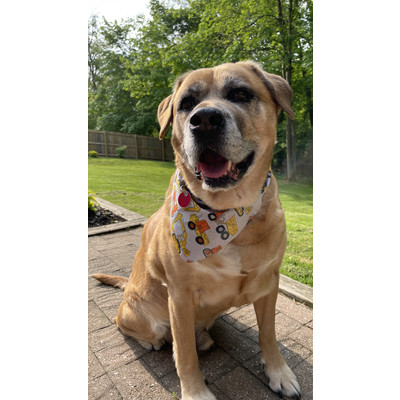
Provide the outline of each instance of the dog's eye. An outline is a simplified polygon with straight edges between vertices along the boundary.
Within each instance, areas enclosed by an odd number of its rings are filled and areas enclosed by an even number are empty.
[[[180,104],[180,109],[186,111],[188,111],[192,109],[195,105],[195,100],[192,96],[188,96],[188,97],[183,98]]]
[[[236,88],[229,91],[227,96],[228,100],[232,101],[233,102],[249,102],[253,99],[253,94],[248,91],[247,89],[241,88]]]

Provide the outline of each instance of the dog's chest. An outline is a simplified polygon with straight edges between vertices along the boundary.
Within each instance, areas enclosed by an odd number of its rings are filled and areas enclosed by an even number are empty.
[[[195,303],[201,307],[216,307],[227,304],[232,305],[236,302],[242,293],[242,289],[245,285],[245,281],[248,279],[248,275],[242,271],[243,265],[241,258],[234,246],[229,245],[226,249],[210,259],[207,263],[192,263],[191,265],[198,274],[199,278],[196,282],[194,293]]]

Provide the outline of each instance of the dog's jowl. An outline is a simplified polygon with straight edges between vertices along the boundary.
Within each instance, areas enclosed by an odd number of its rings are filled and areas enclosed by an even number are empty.
[[[101,282],[124,289],[124,299],[115,318],[115,322],[123,333],[134,338],[144,347],[159,350],[166,340],[173,342],[174,357],[184,400],[216,399],[205,384],[198,365],[197,349],[206,350],[214,344],[208,332],[215,319],[230,307],[253,303],[259,328],[259,341],[270,389],[279,394],[291,398],[300,398],[300,389],[296,378],[279,353],[275,336],[275,305],[278,291],[279,271],[286,245],[285,218],[278,195],[277,183],[271,171],[278,113],[282,110],[294,118],[291,106],[292,90],[283,78],[263,71],[255,62],[241,62],[187,72],[177,80],[171,94],[158,107],[161,140],[172,124],[172,144],[175,156],[176,171],[171,178],[163,206],[148,220],[143,229],[141,246],[136,255],[131,276],[127,278],[97,274],[93,276]]]

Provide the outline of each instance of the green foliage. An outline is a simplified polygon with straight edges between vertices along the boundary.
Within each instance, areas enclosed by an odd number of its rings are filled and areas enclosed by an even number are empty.
[[[124,61],[130,58],[129,36],[132,30],[132,20],[123,21],[119,24],[115,22],[114,24],[108,22],[104,19],[100,22],[98,16],[92,16],[89,22],[89,50],[88,54],[89,74],[88,100],[89,128],[96,129],[131,133],[123,128],[127,119],[131,118],[135,107],[135,101],[131,97],[129,92],[124,89],[124,82],[127,78],[127,71],[124,66]]]
[[[126,154],[126,151],[127,147],[125,144],[124,146],[118,147],[116,149],[116,153],[119,158],[124,158]]]
[[[98,156],[98,155],[97,151],[92,150],[88,152],[88,156],[92,158],[97,158]]]
[[[97,208],[99,205],[95,197],[94,198],[94,194],[90,189],[88,192],[88,209],[95,212],[97,211]]]

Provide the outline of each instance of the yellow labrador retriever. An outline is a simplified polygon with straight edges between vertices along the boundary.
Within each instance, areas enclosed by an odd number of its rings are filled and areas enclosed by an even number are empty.
[[[277,115],[281,109],[294,118],[291,106],[292,90],[285,80],[278,76],[264,72],[258,64],[249,61],[221,65],[186,73],[178,79],[171,95],[162,101],[158,109],[161,140],[170,124],[173,130],[172,139],[177,170],[171,179],[164,204],[148,221],[143,229],[141,246],[137,253],[129,279],[101,274],[94,275],[100,282],[124,289],[124,299],[115,318],[115,322],[124,334],[133,337],[144,347],[160,349],[165,340],[173,340],[174,357],[184,400],[216,399],[205,384],[199,368],[196,348],[206,350],[214,343],[207,332],[217,317],[227,309],[253,303],[259,328],[259,341],[270,389],[282,396],[299,399],[301,395],[296,378],[279,353],[275,336],[275,305],[278,291],[279,271],[286,245],[285,218],[278,195],[277,183],[270,170],[276,136]]]

